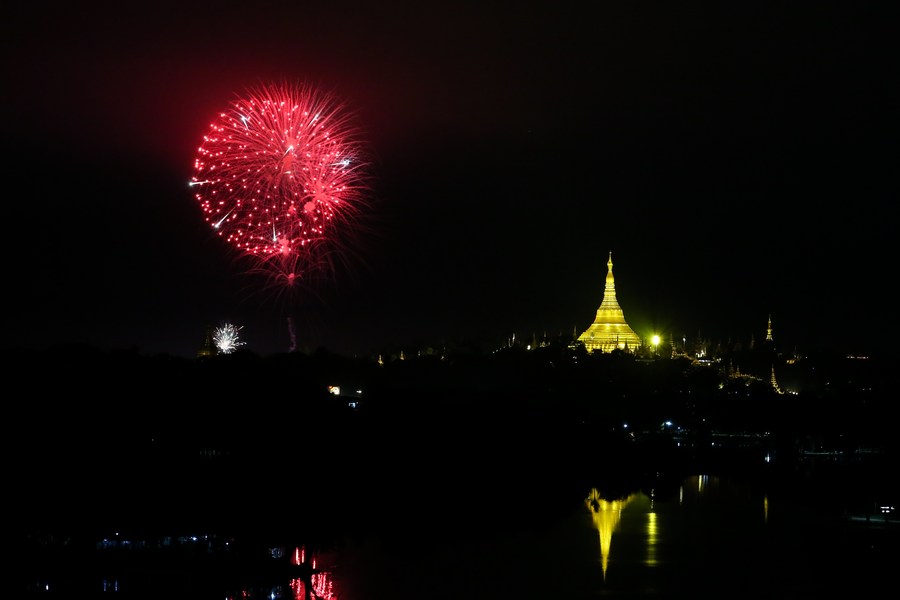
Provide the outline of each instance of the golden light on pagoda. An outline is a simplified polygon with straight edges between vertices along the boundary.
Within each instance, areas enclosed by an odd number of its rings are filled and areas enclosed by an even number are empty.
[[[617,302],[612,260],[610,251],[603,299],[598,309],[593,323],[578,337],[578,341],[582,342],[588,352],[610,352],[617,349],[634,352],[641,346],[641,339],[632,329],[625,320],[623,311]]]

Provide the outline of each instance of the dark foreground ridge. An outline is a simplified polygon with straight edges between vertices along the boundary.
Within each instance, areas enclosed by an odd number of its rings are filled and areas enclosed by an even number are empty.
[[[898,502],[897,443],[888,415],[888,399],[895,389],[883,366],[828,357],[812,358],[781,374],[798,393],[778,393],[767,379],[732,375],[720,367],[686,359],[639,360],[623,352],[593,356],[564,351],[504,351],[485,355],[427,356],[384,363],[323,353],[262,356],[244,352],[192,360],[77,347],[5,355],[5,368],[27,383],[11,402],[18,442],[12,482],[13,509],[24,533],[26,577],[34,586],[49,571],[72,583],[114,570],[148,594],[171,593],[170,581],[240,581],[289,566],[265,553],[296,539],[320,546],[373,533],[399,547],[451,542],[570,514],[593,487],[612,500],[641,490],[659,500],[675,496],[686,475],[730,475],[773,486],[802,506],[813,501],[841,527],[854,525],[844,512],[850,503],[869,531],[860,543],[884,546],[897,538],[895,524],[874,532],[878,507]],[[442,531],[437,538],[421,525],[437,521]]]
[[[260,356],[247,352],[191,360],[63,346],[46,351],[7,354],[4,359],[8,372],[26,376],[28,393],[11,400],[26,462],[22,483],[23,515],[36,523],[89,524],[94,513],[97,527],[135,510],[141,523],[174,518],[186,505],[172,498],[197,497],[197,514],[187,510],[184,518],[226,519],[233,524],[255,505],[234,483],[272,481],[274,494],[292,495],[296,489],[316,489],[297,496],[296,502],[311,504],[309,514],[357,503],[379,503],[369,489],[417,489],[422,495],[440,489],[443,501],[465,502],[466,486],[499,490],[526,479],[534,484],[525,502],[540,502],[543,490],[585,481],[603,460],[605,473],[621,470],[621,488],[640,487],[647,480],[693,472],[757,468],[766,460],[788,466],[810,453],[897,455],[897,441],[889,421],[888,397],[895,391],[886,365],[828,356],[806,359],[781,373],[784,383],[801,391],[779,394],[767,378],[728,375],[725,368],[684,358],[639,360],[624,352],[593,355],[555,348],[448,357],[426,356],[386,363],[319,352]],[[61,495],[84,498],[81,516],[73,521],[65,508],[49,510]],[[448,478],[465,484],[460,490],[447,485]]]

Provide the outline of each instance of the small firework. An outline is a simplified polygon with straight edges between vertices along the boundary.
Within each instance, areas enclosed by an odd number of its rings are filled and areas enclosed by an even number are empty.
[[[240,339],[239,333],[242,328],[229,323],[225,323],[214,331],[213,340],[217,350],[221,354],[229,354],[246,344]]]

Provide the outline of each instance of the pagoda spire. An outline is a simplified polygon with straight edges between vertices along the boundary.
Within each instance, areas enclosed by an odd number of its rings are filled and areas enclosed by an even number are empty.
[[[206,334],[202,345],[198,351],[197,356],[199,358],[208,358],[217,355],[217,348],[214,342],[214,334],[212,326],[207,326],[206,330]]]
[[[771,314],[769,314],[768,319],[767,328],[766,341],[769,342],[773,341],[772,324],[771,318]]]
[[[784,393],[778,384],[776,379],[774,365],[772,365],[771,372],[770,382],[772,387],[777,394],[782,394]]]
[[[604,294],[601,304],[597,311],[594,322],[578,338],[589,352],[597,351],[608,352],[617,349],[629,351],[640,347],[641,343],[640,337],[632,330],[625,320],[623,312],[617,301],[613,271],[612,251],[610,251],[607,265],[608,271],[606,276]]]

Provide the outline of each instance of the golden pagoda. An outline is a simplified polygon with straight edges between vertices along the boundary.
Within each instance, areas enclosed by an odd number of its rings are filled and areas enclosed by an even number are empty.
[[[777,382],[775,375],[774,365],[772,365],[770,381],[772,387],[777,394],[782,394],[784,393],[781,389]]]
[[[217,354],[217,349],[214,341],[213,328],[208,325],[203,344],[197,354],[197,358],[206,358],[214,356]]]
[[[584,344],[588,352],[600,351],[605,352],[610,352],[616,349],[628,351],[634,351],[641,346],[641,339],[631,328],[625,320],[623,312],[616,299],[615,286],[613,272],[613,264],[610,251],[609,256],[604,295],[594,321],[577,339]]]

